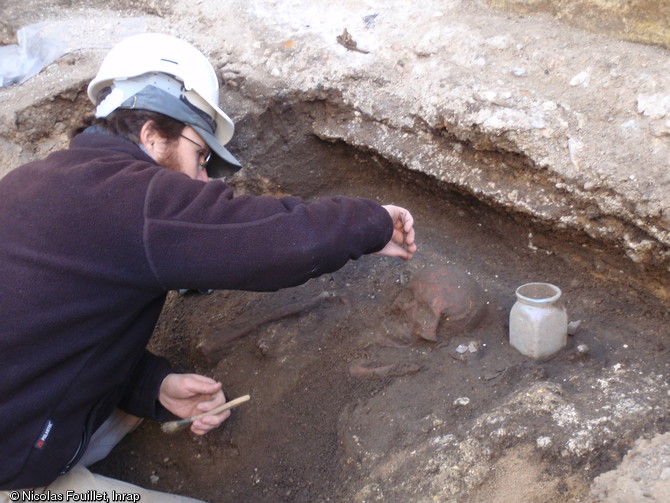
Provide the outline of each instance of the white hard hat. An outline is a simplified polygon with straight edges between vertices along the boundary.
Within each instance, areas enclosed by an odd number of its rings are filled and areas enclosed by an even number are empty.
[[[212,65],[200,51],[185,41],[169,35],[154,33],[145,33],[126,38],[111,49],[104,59],[96,76],[88,85],[88,95],[92,102],[97,105],[96,116],[103,118],[117,108],[146,109],[159,112],[191,125],[198,132],[213,151],[230,164],[240,165],[223,146],[230,141],[234,132],[234,123],[219,107],[219,83]],[[206,121],[189,120],[192,116],[184,107],[180,107],[170,96],[193,109]],[[101,103],[97,103],[100,92],[108,87],[112,91]],[[160,89],[160,94],[149,92],[149,98],[142,100],[142,89],[145,93]],[[139,97],[134,100],[129,102],[130,97]]]

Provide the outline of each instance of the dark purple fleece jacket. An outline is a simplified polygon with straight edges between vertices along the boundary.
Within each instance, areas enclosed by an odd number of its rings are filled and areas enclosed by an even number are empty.
[[[0,490],[48,485],[77,461],[85,449],[90,436],[116,406],[141,417],[164,418],[165,413],[156,400],[162,378],[172,371],[167,361],[145,351],[169,290],[185,288],[271,291],[304,283],[308,279],[339,269],[349,260],[380,250],[392,236],[392,222],[384,208],[364,199],[334,198],[307,203],[295,197],[280,198],[244,196],[233,198],[232,189],[221,181],[200,182],[157,165],[131,142],[97,133],[83,133],[74,138],[70,148],[13,170],[0,181]]]

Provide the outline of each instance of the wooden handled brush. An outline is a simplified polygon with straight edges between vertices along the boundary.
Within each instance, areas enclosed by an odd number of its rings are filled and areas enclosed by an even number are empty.
[[[212,410],[183,419],[163,423],[161,427],[162,431],[169,434],[174,433],[186,427],[202,417],[218,414],[224,411],[235,407],[249,400],[251,395],[244,395],[228,402]]]

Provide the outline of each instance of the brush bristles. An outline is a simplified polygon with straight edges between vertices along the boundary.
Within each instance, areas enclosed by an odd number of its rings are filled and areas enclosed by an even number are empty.
[[[177,420],[179,421],[174,421],[163,423],[161,426],[161,428],[164,433],[173,434],[187,426],[190,422],[187,420]]]
[[[249,400],[251,396],[247,395],[244,395],[228,402],[210,411],[206,412],[184,419],[163,423],[161,427],[164,433],[173,433],[189,425],[195,421],[203,417],[220,413],[237,406]]]

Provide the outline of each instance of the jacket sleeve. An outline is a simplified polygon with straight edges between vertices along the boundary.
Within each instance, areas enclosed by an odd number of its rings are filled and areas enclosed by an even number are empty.
[[[130,414],[140,417],[162,421],[172,416],[158,401],[160,386],[164,378],[174,371],[168,361],[145,350],[128,381],[125,392],[119,404],[120,408]]]
[[[153,178],[146,195],[144,239],[147,258],[155,276],[165,289],[186,288],[237,289],[260,291],[271,291],[304,283],[308,279],[337,270],[349,261],[382,249],[392,237],[393,225],[388,212],[381,206],[371,200],[342,197],[325,198],[310,202],[294,197],[241,196],[233,197],[231,188],[218,180],[205,183],[189,179],[181,174],[165,170]]]

